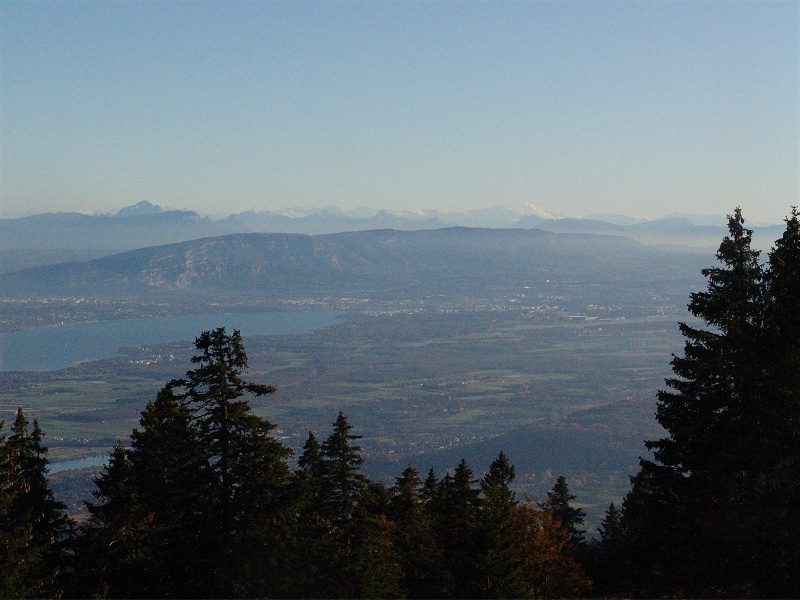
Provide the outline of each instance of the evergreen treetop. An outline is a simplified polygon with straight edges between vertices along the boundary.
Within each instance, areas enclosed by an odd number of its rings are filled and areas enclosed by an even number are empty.
[[[63,575],[69,562],[69,546],[74,535],[74,525],[66,514],[66,506],[55,498],[46,478],[48,464],[46,447],[43,443],[44,434],[35,418],[32,431],[22,409],[18,408],[9,436],[3,434],[0,438],[0,597],[52,597],[62,595],[64,583]]]
[[[642,460],[640,472],[632,479],[633,486],[624,503],[621,524],[623,544],[630,568],[630,586],[641,594],[664,593],[691,595],[796,595],[799,591],[796,574],[800,568],[800,553],[796,541],[800,531],[796,509],[800,496],[800,390],[799,329],[800,269],[800,229],[797,210],[793,208],[782,237],[776,243],[765,266],[759,262],[759,253],[751,247],[752,231],[746,228],[739,208],[728,219],[728,233],[716,254],[720,265],[702,270],[707,279],[706,290],[692,294],[688,310],[703,322],[703,328],[680,323],[685,342],[683,355],[672,358],[673,377],[666,380],[667,388],[658,393],[657,419],[667,432],[666,437],[645,443],[655,460]],[[770,506],[766,512],[755,509],[760,506]]]

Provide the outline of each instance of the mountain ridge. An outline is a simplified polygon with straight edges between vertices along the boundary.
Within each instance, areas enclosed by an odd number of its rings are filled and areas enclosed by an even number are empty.
[[[651,246],[693,252],[712,252],[727,232],[725,219],[720,216],[719,225],[707,225],[711,217],[703,216],[697,224],[686,215],[670,215],[660,220],[646,221],[611,215],[599,215],[593,218],[558,218],[534,207],[518,210],[499,207],[458,212],[366,210],[342,211],[335,206],[316,210],[248,211],[216,219],[188,210],[167,209],[143,201],[110,215],[87,215],[79,213],[48,213],[11,219],[0,219],[0,273],[8,273],[28,267],[43,266],[61,261],[80,260],[141,248],[237,233],[291,233],[315,235],[382,229],[413,231],[439,229],[456,226],[497,229],[508,228],[536,229],[560,233],[579,233],[623,236]],[[767,250],[782,233],[782,225],[754,228],[754,246]]]
[[[454,227],[430,230],[408,231],[386,229],[318,235],[249,233],[210,237],[128,251],[87,261],[32,268],[0,276],[0,284],[6,296],[129,294],[239,291],[273,295],[280,293],[301,294],[343,293],[356,289],[364,293],[376,290],[397,293],[471,293],[499,286],[517,285],[554,278],[564,280],[572,278],[596,283],[628,277],[633,272],[646,278],[663,277],[675,270],[684,270],[673,254],[656,250],[625,237],[555,233],[532,229],[493,229]]]

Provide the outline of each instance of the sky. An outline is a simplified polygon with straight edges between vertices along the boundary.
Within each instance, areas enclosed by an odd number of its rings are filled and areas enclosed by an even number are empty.
[[[799,200],[800,176],[800,1],[693,1],[365,2],[171,1],[0,1],[0,212],[5,216],[59,211],[110,212],[141,201],[213,214],[334,205],[343,208],[459,211],[497,206],[534,206],[564,216],[613,213],[652,218],[675,212],[724,215],[740,205],[750,221],[779,223]]]

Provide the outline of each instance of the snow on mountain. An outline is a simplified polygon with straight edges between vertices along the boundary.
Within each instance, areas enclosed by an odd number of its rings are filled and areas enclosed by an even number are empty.
[[[145,200],[143,200],[134,205],[122,208],[114,214],[114,217],[123,218],[157,214],[165,211],[161,206],[153,204]]]

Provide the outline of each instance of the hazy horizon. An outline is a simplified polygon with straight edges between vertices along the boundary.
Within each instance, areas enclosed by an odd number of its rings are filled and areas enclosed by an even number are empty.
[[[607,213],[654,219],[674,213],[726,215],[739,205],[753,223],[780,223],[798,201],[800,185],[799,3],[791,2],[379,2],[28,2],[6,0],[0,4],[2,42],[0,212],[4,216],[64,211],[110,213],[140,201],[213,215],[330,206],[343,209],[460,211],[532,205],[555,215],[578,217]]]
[[[250,212],[278,214],[295,218],[326,212],[338,213],[355,218],[368,218],[384,212],[399,215],[425,217],[444,217],[468,214],[502,212],[514,213],[520,216],[535,216],[547,219],[588,219],[618,223],[655,221],[666,219],[686,219],[697,225],[724,226],[726,217],[733,212],[733,208],[724,214],[705,214],[697,212],[673,212],[650,217],[645,217],[621,213],[593,213],[570,216],[551,212],[535,205],[507,206],[498,205],[474,209],[456,210],[439,210],[430,208],[412,209],[401,209],[359,207],[344,209],[335,205],[301,207],[297,206],[289,206],[263,210],[251,209],[235,212],[216,212],[208,213],[187,207],[164,206],[143,200],[131,205],[96,211],[48,211],[48,213],[59,212],[75,213],[90,216],[113,216],[120,212],[144,203],[162,211],[189,211],[214,220],[221,220],[231,216]],[[14,219],[46,214],[39,212],[28,212],[13,214],[7,214],[0,211],[0,219]],[[744,209],[743,214],[749,226],[777,225],[783,221],[753,221]]]

